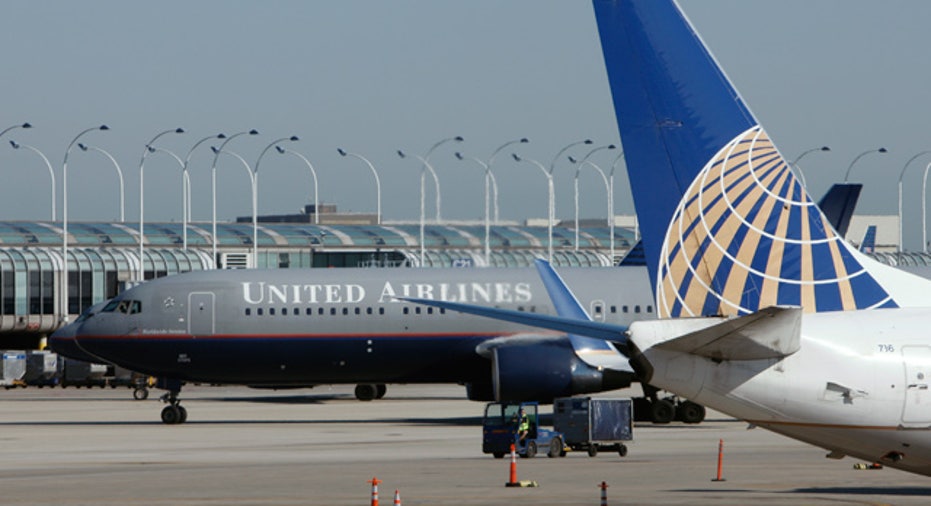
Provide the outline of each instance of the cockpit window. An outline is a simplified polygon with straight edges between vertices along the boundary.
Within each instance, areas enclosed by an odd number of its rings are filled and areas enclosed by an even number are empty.
[[[136,300],[132,300],[130,304],[129,311],[130,314],[134,314],[141,313],[141,301]]]
[[[120,301],[116,300],[112,300],[108,303],[107,303],[101,311],[102,312],[111,312],[115,310],[120,302]]]
[[[112,301],[103,308],[102,312],[110,312],[117,311],[126,314],[134,314],[141,313],[142,310],[141,305],[141,301],[137,300],[123,299],[125,300]]]

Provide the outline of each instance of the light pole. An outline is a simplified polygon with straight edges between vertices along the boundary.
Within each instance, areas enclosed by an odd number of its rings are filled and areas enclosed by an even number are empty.
[[[873,153],[888,153],[887,149],[883,147],[879,147],[881,148],[866,151],[860,154],[856,157],[854,159],[848,167],[845,174],[844,183],[848,182],[849,177],[851,170],[853,166],[859,159],[868,154]]]
[[[298,152],[283,148],[276,145],[276,149],[279,154],[290,154],[297,157],[303,161],[310,171],[312,177],[314,189],[314,223],[318,225],[320,211],[319,207],[318,190],[318,182],[316,173],[314,168],[310,161],[305,156]]]
[[[903,183],[902,183],[905,171],[912,162],[923,155],[931,153],[931,150],[925,150],[911,157],[905,164],[900,172],[898,180],[898,251],[902,252],[903,250]]]
[[[601,176],[605,185],[607,210],[609,221],[613,221],[610,191],[610,184],[606,174],[600,167],[589,160],[578,163],[574,177],[575,191],[575,251],[578,251],[579,235],[579,202],[578,179],[580,171],[583,166],[588,165],[595,169]],[[613,250],[611,258],[613,264]]]
[[[187,187],[183,189],[184,197],[185,201],[184,205],[187,209],[187,212],[183,219],[182,233],[183,237],[183,250],[187,250],[188,243],[187,232],[189,219],[192,212],[189,170],[189,163],[195,149],[205,142],[214,139],[227,139],[226,134],[220,133],[215,135],[202,138],[195,143],[189,150],[184,160],[182,169],[183,175],[182,184],[187,183]]]
[[[603,170],[599,167],[588,160],[593,154],[601,150],[610,150],[615,149],[615,145],[611,144],[597,147],[591,150],[580,160],[576,160],[570,156],[568,158],[570,162],[577,165],[574,177],[574,194],[575,216],[574,227],[575,225],[575,243],[574,250],[578,252],[579,234],[579,186],[578,179],[581,168],[584,164],[588,163],[600,173],[605,181],[606,191],[611,191],[608,187],[608,182]]]
[[[365,157],[356,153],[346,151],[341,148],[336,149],[340,155],[344,157],[349,156],[356,158],[364,162],[369,168],[373,174],[376,184],[376,221],[379,226],[382,220],[381,201],[381,189],[379,176],[373,164]]]
[[[532,159],[522,158],[516,154],[512,154],[512,158],[518,162],[528,162],[538,167],[547,179],[548,191],[548,261],[552,263],[553,255],[553,230],[555,215],[555,199],[552,172],[552,163],[549,171],[539,162]]]
[[[10,140],[10,144],[14,149],[25,148],[31,150],[42,158],[48,170],[51,181],[51,221],[56,221],[56,198],[55,177],[53,169],[47,157],[43,153],[33,146],[24,144],[19,144],[12,140]]]
[[[620,152],[612,164],[611,170],[609,174],[609,215],[610,253],[612,265],[614,265],[615,245],[615,228],[614,183],[614,173],[620,161],[624,160],[624,152],[620,150]],[[635,224],[635,240],[639,240],[638,233],[638,229]],[[635,220],[637,219],[635,214]]]
[[[459,151],[454,154],[458,160],[470,160],[480,165],[484,170],[484,254],[486,267],[490,265],[490,235],[489,202],[490,194],[489,189],[491,174],[489,164],[482,161],[474,157],[464,157]]]
[[[62,323],[68,323],[68,318],[69,303],[68,299],[69,291],[68,249],[68,213],[67,190],[67,166],[69,153],[81,136],[92,131],[97,130],[105,131],[110,129],[105,124],[98,127],[94,127],[86,129],[77,134],[69,144],[65,152],[63,162],[62,184],[63,190],[63,199],[62,214],[63,218],[62,227],[62,265],[61,296],[60,300],[62,305],[60,318]]]
[[[454,137],[444,138],[431,146],[423,157],[423,163],[427,166],[430,171],[435,183],[436,219],[436,223],[439,224],[441,220],[441,200],[440,185],[436,171],[429,164],[430,157],[437,148],[443,144],[454,141],[457,142],[463,142],[464,138],[461,136],[456,136]]]
[[[497,155],[504,149],[509,146],[520,143],[530,143],[529,139],[525,138],[521,138],[506,142],[494,150],[486,163],[487,163],[489,173],[491,178],[492,188],[494,196],[494,222],[499,224],[499,204],[497,183],[493,172],[490,170],[494,162]]]
[[[27,129],[33,128],[31,124],[27,122],[24,123],[10,126],[0,131],[0,137],[12,130],[20,128]]]
[[[146,144],[142,154],[139,166],[139,178],[140,190],[139,203],[140,207],[139,214],[139,264],[140,268],[138,281],[144,281],[144,232],[144,165],[146,158],[150,152],[149,149],[161,136],[171,133],[175,133],[180,134],[185,132],[181,127],[174,129],[164,130],[156,135]]]
[[[555,168],[555,165],[560,156],[568,150],[574,147],[582,144],[589,145],[593,144],[593,141],[590,139],[586,139],[574,142],[569,144],[564,147],[555,155],[550,164],[549,173],[552,174]]]
[[[425,171],[428,170],[435,176],[435,172],[432,167],[426,159],[417,155],[411,155],[415,158],[419,160],[422,164],[420,183],[420,229],[419,233],[420,237],[420,266],[423,267],[425,258]],[[408,157],[401,149],[396,152],[402,159]]]
[[[215,269],[218,265],[217,250],[217,211],[216,207],[217,199],[216,168],[219,156],[226,144],[235,138],[244,135],[257,135],[260,133],[253,128],[252,130],[239,132],[228,137],[220,144],[219,148],[213,149],[214,157],[211,169],[212,193],[212,253]]]
[[[240,161],[244,167],[250,179],[250,183],[252,192],[253,240],[253,269],[256,265],[257,261],[256,255],[257,255],[256,239],[257,235],[257,187],[256,174],[243,157],[236,153],[228,150],[220,150],[212,146],[212,150],[217,157],[221,154],[226,154],[234,157]]]
[[[253,171],[253,193],[252,197],[253,203],[253,268],[257,268],[258,264],[257,229],[257,207],[258,191],[259,171],[260,163],[267,151],[281,142],[288,141],[295,142],[299,140],[298,136],[293,136],[279,138],[267,145],[261,152],[255,163]]]
[[[113,156],[107,151],[99,147],[78,143],[78,147],[84,152],[91,151],[95,151],[100,153],[107,157],[113,165],[118,176],[119,188],[119,202],[120,216],[119,220],[121,223],[125,222],[124,201],[125,203],[124,181],[123,174],[119,165]]]
[[[186,233],[186,226],[189,214],[190,203],[189,196],[189,176],[185,168],[185,163],[174,152],[161,148],[156,148],[149,145],[148,150],[151,153],[161,152],[170,156],[178,163],[182,176],[182,182],[181,186],[182,190],[182,211],[183,233]],[[183,247],[186,251],[186,240]]]
[[[825,152],[831,151],[828,146],[818,147],[809,149],[803,152],[790,163],[790,167],[794,168],[798,174],[802,182],[802,186],[806,188],[807,192],[807,184],[803,173],[798,163],[801,159],[810,153],[818,151]]]

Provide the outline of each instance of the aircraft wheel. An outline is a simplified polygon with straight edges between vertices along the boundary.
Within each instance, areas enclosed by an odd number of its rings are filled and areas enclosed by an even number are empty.
[[[537,446],[535,441],[528,441],[526,447],[525,452],[522,456],[526,458],[532,458],[536,456],[537,452]]]
[[[382,399],[386,395],[387,389],[386,385],[384,384],[377,384],[376,387],[376,399]]]
[[[587,452],[589,457],[596,457],[598,453],[598,449],[596,445],[592,445],[588,447]]]
[[[651,415],[653,423],[662,424],[670,423],[675,417],[675,407],[672,402],[665,400],[657,400],[651,404]]]
[[[550,443],[549,449],[547,453],[547,457],[551,458],[555,458],[560,456],[563,451],[563,444],[561,438],[555,436]]]
[[[164,408],[161,413],[161,418],[164,424],[179,424],[182,416],[179,407],[173,405],[169,405]]]
[[[136,388],[133,392],[133,396],[135,400],[143,400],[147,399],[149,394],[148,389],[144,388]]]
[[[626,457],[628,453],[628,448],[623,444],[617,444],[617,449],[619,456],[624,457]]]
[[[375,385],[369,384],[358,384],[355,388],[354,392],[357,399],[361,401],[371,401],[377,397],[377,389]]]
[[[702,422],[705,417],[705,409],[702,405],[689,401],[685,401],[678,407],[677,411],[683,422],[689,424],[696,424]]]
[[[184,423],[186,422],[188,417],[188,413],[186,409],[182,406],[178,405],[177,408],[180,414],[180,418],[178,422],[176,423]]]

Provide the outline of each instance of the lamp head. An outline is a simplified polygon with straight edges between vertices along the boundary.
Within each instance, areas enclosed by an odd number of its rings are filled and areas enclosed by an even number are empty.
[[[398,154],[400,158],[405,158],[406,156],[402,150],[397,150],[397,154]]]
[[[78,143],[78,147],[83,151],[87,151],[88,150],[88,146],[82,143]]]
[[[522,161],[521,157],[516,154],[517,153],[512,153],[512,157],[515,161],[519,162]]]
[[[11,146],[15,149],[19,149],[20,147],[20,145],[13,140],[10,140],[9,142]]]
[[[99,130],[105,131],[109,130],[109,127],[105,124],[104,124],[99,127]]]
[[[257,130],[253,129],[248,132],[249,135],[257,135],[260,133]]]
[[[880,153],[885,153],[889,151],[886,148],[882,147],[878,149],[879,154]]]
[[[220,133],[216,135],[217,140],[218,139],[226,139],[227,137],[224,133]]]
[[[460,160],[464,160],[464,158],[461,152],[455,152],[454,154],[456,158]]]
[[[342,149],[343,148],[338,148],[337,150],[340,155],[343,156],[347,156],[347,152]]]
[[[154,147],[150,146],[146,146],[147,151],[150,153],[155,153],[156,149]]]
[[[179,134],[184,133],[185,133],[184,129],[179,127],[180,128],[175,129],[175,131],[174,132]]]
[[[211,151],[215,154],[219,154],[219,149],[215,146],[211,146]]]
[[[460,142],[464,141],[464,138],[461,136],[458,136],[454,137],[454,139],[455,141]]]
[[[827,146],[823,146],[819,149],[823,152],[831,151],[831,149]]]
[[[293,135],[288,139],[293,142],[295,141],[299,141],[299,137],[295,135]]]
[[[32,128],[32,126],[30,123],[26,122],[21,125],[21,128],[28,129],[28,128]]]
[[[585,139],[583,142],[584,144],[589,145],[593,143],[594,142],[590,139]]]
[[[571,155],[567,157],[570,162],[574,164],[578,163],[578,160],[577,160],[573,157]]]
[[[285,152],[285,150],[279,146],[275,146],[276,150],[281,154],[284,154]]]
[[[616,146],[613,144],[609,144],[607,147],[607,149],[611,150],[616,149]]]
[[[529,139],[525,138],[522,138],[518,141],[521,143],[529,143]]]

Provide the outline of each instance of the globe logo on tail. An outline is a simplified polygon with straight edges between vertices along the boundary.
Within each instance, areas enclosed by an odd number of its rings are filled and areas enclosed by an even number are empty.
[[[747,314],[772,305],[800,306],[807,312],[834,311],[896,306],[894,301],[854,257],[848,244],[835,232],[795,177],[762,128],[755,126],[739,135],[719,151],[696,176],[680,201],[667,230],[657,274],[657,306],[660,317],[731,315]]]

